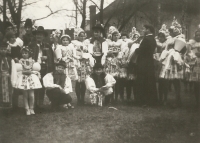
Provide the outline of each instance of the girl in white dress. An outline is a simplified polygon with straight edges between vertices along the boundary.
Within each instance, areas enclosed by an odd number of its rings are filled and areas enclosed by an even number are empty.
[[[40,75],[38,71],[40,70],[40,65],[33,60],[31,56],[30,57],[31,51],[26,47],[21,50],[22,57],[19,61],[19,63],[22,67],[22,69],[21,73],[18,73],[16,81],[14,85],[13,84],[14,88],[15,88],[23,90],[24,102],[24,106],[26,111],[26,115],[36,114],[34,112],[34,89],[38,89],[43,87],[42,86],[40,82],[39,77]]]

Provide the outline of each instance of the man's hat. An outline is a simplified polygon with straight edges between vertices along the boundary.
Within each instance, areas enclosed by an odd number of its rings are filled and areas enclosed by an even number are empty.
[[[93,27],[92,28],[93,32],[95,30],[100,30],[103,34],[104,32],[104,28],[102,24],[97,24]]]
[[[32,20],[30,19],[26,19],[24,26],[25,27],[32,27]]]
[[[49,34],[45,31],[43,26],[40,26],[37,28],[38,29],[32,32],[35,36],[37,33],[42,33],[45,37]]]
[[[56,66],[64,66],[62,67],[66,68],[66,63],[64,61],[60,60],[57,64],[56,62]]]
[[[93,68],[93,70],[98,69],[102,69],[103,67],[101,63],[96,63]]]

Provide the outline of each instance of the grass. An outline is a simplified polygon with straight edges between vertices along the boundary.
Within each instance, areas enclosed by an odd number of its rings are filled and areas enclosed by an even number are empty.
[[[182,108],[172,109],[170,105],[165,107],[155,107],[153,108],[149,107],[145,108],[133,106],[121,105],[114,106],[119,110],[110,109],[107,107],[77,106],[73,109],[65,111],[55,112],[48,111],[48,104],[46,110],[33,116],[26,116],[23,110],[18,113],[9,113],[1,112],[0,121],[0,143],[42,143],[46,142],[51,143],[200,143],[200,112],[194,110],[194,99],[193,95],[182,91],[183,106]],[[169,98],[169,102],[173,103],[175,97],[173,92],[171,92]],[[72,94],[74,105],[76,102],[75,94]],[[88,96],[86,98],[89,103]]]

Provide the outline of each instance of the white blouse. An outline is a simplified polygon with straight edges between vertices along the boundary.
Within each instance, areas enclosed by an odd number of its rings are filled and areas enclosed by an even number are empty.
[[[60,87],[58,86],[60,85],[54,84],[53,73],[49,73],[47,74],[43,77],[43,81],[44,87],[48,89]],[[67,94],[72,92],[72,86],[71,79],[70,78],[66,76],[66,79],[64,89],[65,93]]]

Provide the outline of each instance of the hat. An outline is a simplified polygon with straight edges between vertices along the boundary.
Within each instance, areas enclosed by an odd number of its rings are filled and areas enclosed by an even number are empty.
[[[100,30],[103,34],[104,30],[103,24],[97,24],[93,27],[92,28],[93,32],[95,30]]]
[[[66,63],[64,61],[60,60],[57,64],[56,62],[56,66],[64,66],[62,67],[66,68]]]
[[[182,29],[181,25],[180,25],[175,17],[174,18],[172,22],[172,26],[169,28],[173,30],[173,33],[180,34],[182,33]]]
[[[32,20],[30,19],[26,19],[24,26],[25,27],[32,27]]]
[[[169,35],[169,32],[167,28],[166,24],[163,24],[160,30],[159,29],[159,33],[163,33],[165,36],[166,37],[170,36]]]
[[[98,69],[102,69],[103,67],[101,63],[96,63],[93,68],[93,70]]]
[[[68,35],[62,35],[60,39],[61,40],[65,37],[67,37],[71,43],[71,37]]]
[[[49,34],[45,31],[43,26],[40,26],[37,28],[38,29],[32,32],[35,36],[37,33],[42,33],[45,37]]]
[[[6,20],[4,28],[7,29],[9,27],[14,27],[14,26],[11,22],[7,21]]]

